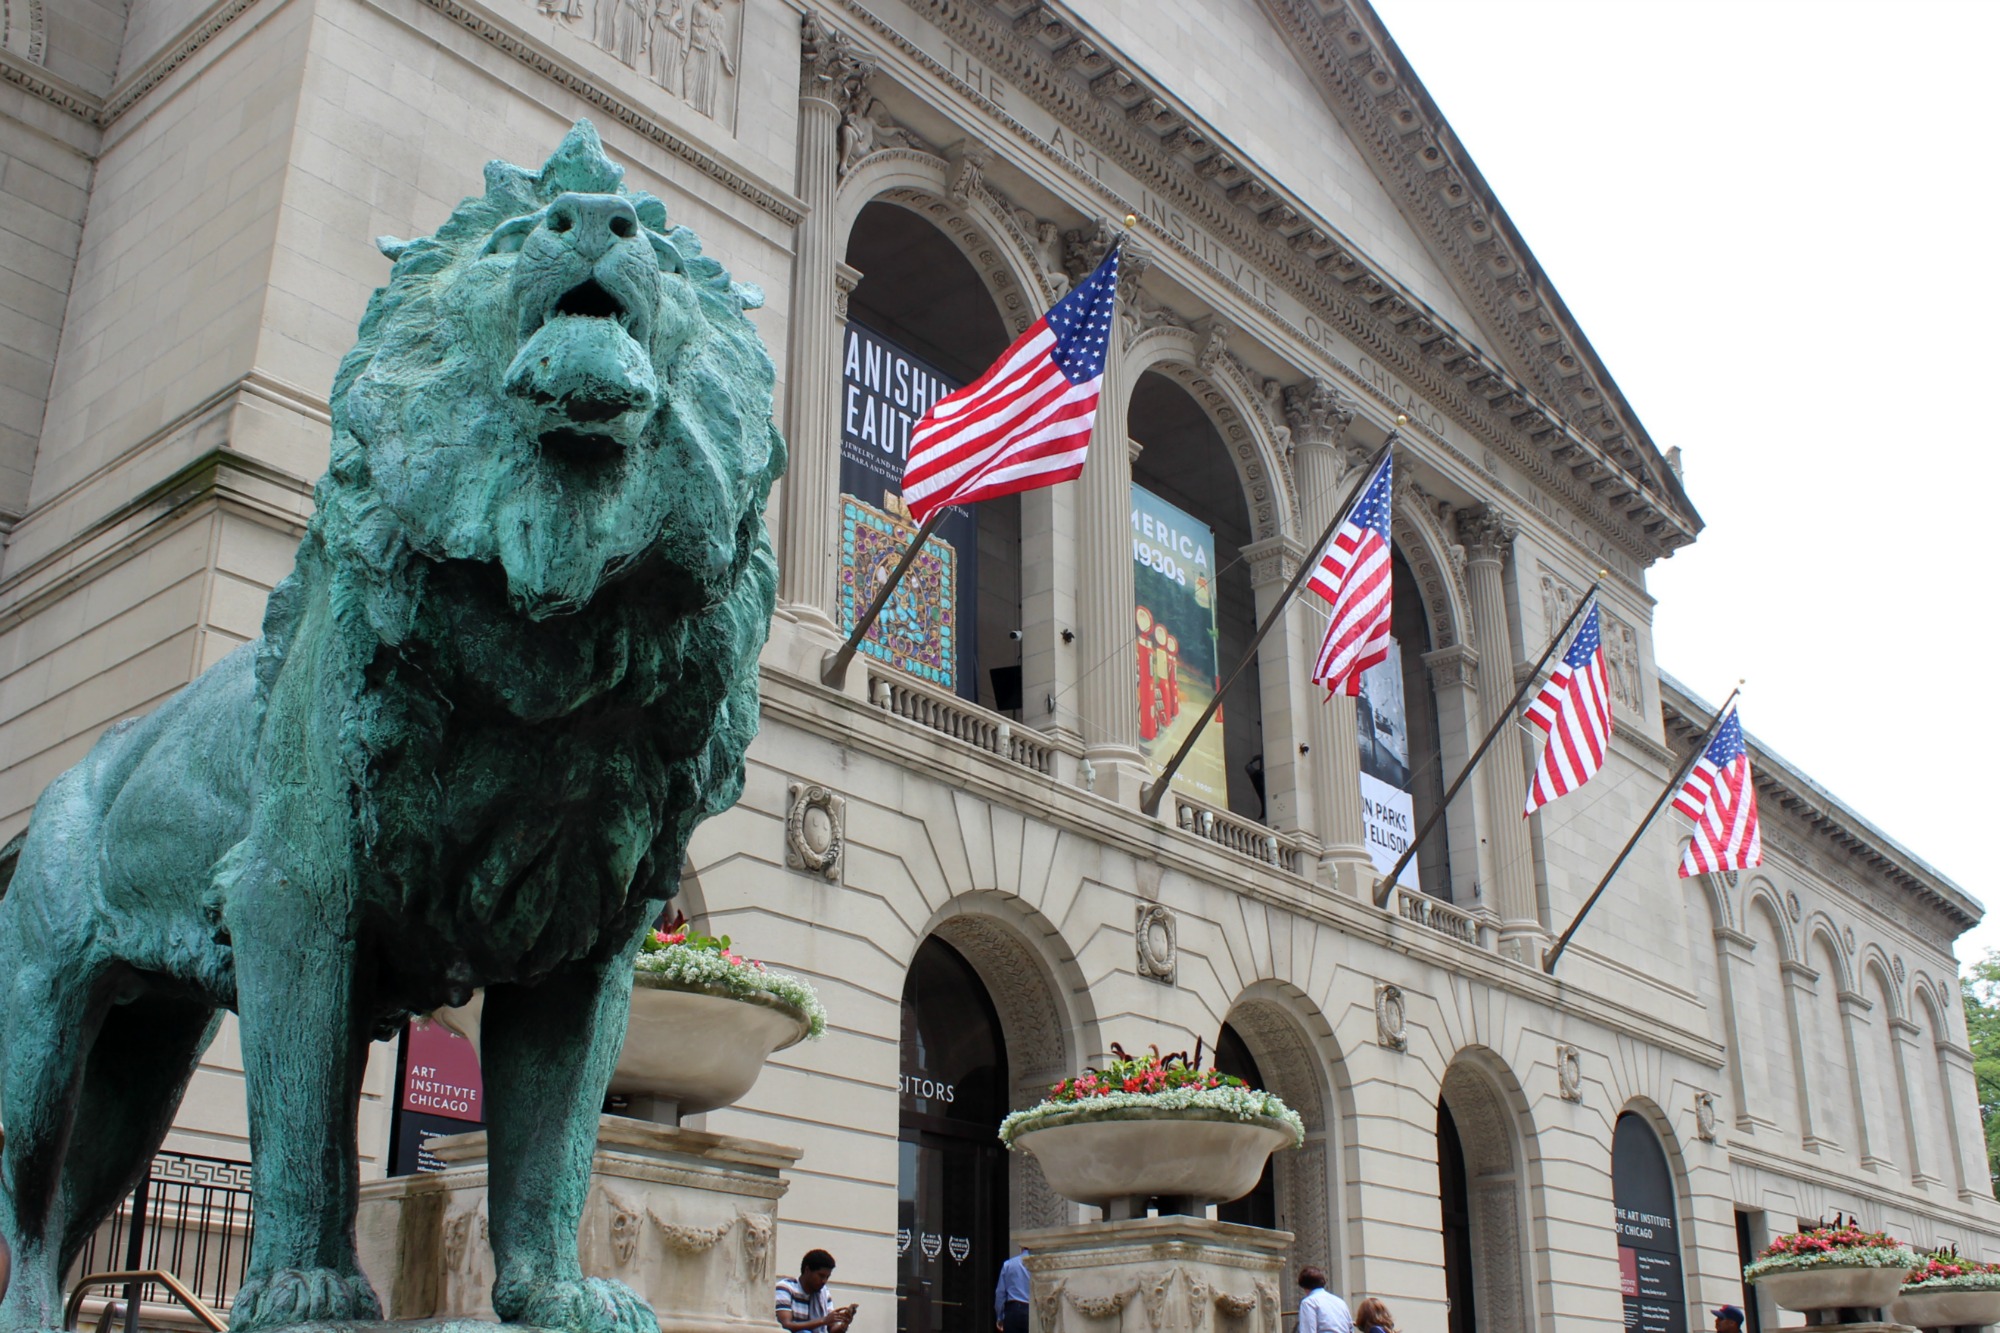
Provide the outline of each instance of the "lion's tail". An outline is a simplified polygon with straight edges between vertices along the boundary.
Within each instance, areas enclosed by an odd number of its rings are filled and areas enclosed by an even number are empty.
[[[24,828],[4,845],[0,847],[0,897],[4,897],[18,865],[28,831]]]

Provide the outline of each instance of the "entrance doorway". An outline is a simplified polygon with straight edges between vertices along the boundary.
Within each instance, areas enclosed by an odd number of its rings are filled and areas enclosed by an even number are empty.
[[[988,993],[973,968],[954,947],[933,936],[917,950],[903,989],[900,1074],[897,1333],[989,1333],[993,1322],[991,1302],[999,1267],[1008,1255],[1008,1161],[996,1134],[1007,1109],[1007,1059],[1001,1026]]]
[[[1278,1228],[1277,1194],[1274,1172],[1277,1153],[1267,1159],[1258,1182],[1251,1192],[1240,1199],[1217,1205],[1217,1220],[1270,1229]],[[1216,1045],[1215,1067],[1225,1074],[1240,1078],[1252,1088],[1265,1089],[1269,1087],[1258,1067],[1248,1045],[1233,1026],[1225,1022],[1220,1031]]]
[[[1437,1130],[1443,1248],[1448,1306],[1447,1333],[1474,1333],[1477,1327],[1472,1259],[1472,1243],[1468,1183],[1463,1146],[1449,1108],[1440,1100],[1437,1116]]]

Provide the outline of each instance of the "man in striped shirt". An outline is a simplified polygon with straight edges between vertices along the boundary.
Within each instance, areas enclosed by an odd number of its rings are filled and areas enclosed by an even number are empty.
[[[854,1305],[831,1309],[831,1294],[828,1281],[835,1266],[833,1256],[821,1249],[812,1249],[803,1256],[798,1278],[780,1278],[776,1284],[775,1309],[777,1324],[788,1333],[815,1333],[818,1329],[830,1333],[846,1333],[858,1307]]]

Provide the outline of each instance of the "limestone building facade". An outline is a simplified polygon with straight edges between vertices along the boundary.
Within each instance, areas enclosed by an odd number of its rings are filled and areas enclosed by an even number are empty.
[[[328,385],[385,263],[371,238],[432,231],[492,158],[536,164],[585,116],[629,174],[770,299],[756,317],[775,358],[792,467],[771,508],[784,574],[745,799],[698,835],[686,894],[689,916],[817,984],[834,1020],[826,1039],[782,1054],[748,1099],[705,1126],[802,1147],[776,1240],[781,1269],[808,1244],[833,1249],[865,1333],[980,1327],[1007,1232],[1075,1215],[990,1138],[991,1121],[1119,1044],[1207,1049],[1281,1093],[1307,1120],[1308,1138],[1232,1216],[1284,1227],[1345,1293],[1383,1295],[1408,1328],[1609,1329],[1623,1324],[1613,1140],[1642,1133],[1665,1161],[1683,1314],[1738,1298],[1741,1247],[1831,1212],[2000,1259],[1952,946],[1980,904],[1778,757],[1754,745],[1767,861],[1757,872],[1679,881],[1677,828],[1660,821],[1550,977],[1539,963],[1710,715],[1654,662],[1646,571],[1700,532],[1696,508],[1366,0],[98,0],[6,0],[0,68],[0,837],[24,827],[34,796],[116,719],[146,710],[257,631],[266,593],[288,569],[326,452]],[[842,471],[858,449],[894,450],[913,401],[864,386],[869,347],[962,384],[1093,264],[1119,230],[1132,236],[1104,410],[1080,481],[980,507],[957,554],[976,563],[947,684],[866,655],[832,688],[820,674],[851,604],[857,499]],[[1148,769],[1132,543],[1135,483],[1210,533],[1211,660],[1234,660],[1371,452],[1395,438],[1399,717],[1317,697],[1307,678],[1319,630],[1308,605],[1288,609],[1225,704],[1211,790],[1140,810]],[[1427,814],[1582,592],[1599,577],[1619,729],[1604,773],[1531,821],[1518,818],[1529,752],[1506,736],[1380,907],[1370,843]],[[168,1146],[225,1158],[248,1156],[234,1050],[224,1029]],[[1402,815],[1365,821],[1362,751],[1389,747]],[[383,1170],[394,1061],[383,1048],[363,1117],[363,1151]]]

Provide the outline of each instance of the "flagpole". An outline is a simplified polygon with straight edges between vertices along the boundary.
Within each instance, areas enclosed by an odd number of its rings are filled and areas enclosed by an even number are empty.
[[[1542,967],[1545,974],[1552,975],[1557,961],[1589,912],[1671,795],[1678,790],[1720,727],[1741,687],[1739,683],[1719,709],[1687,758],[1662,792],[1587,900],[1552,948],[1544,954]]]
[[[1401,874],[1495,740],[1512,722],[1527,692],[1535,683],[1546,664],[1601,586],[1601,577],[1594,581],[1578,601],[1567,619],[1551,638],[1540,658],[1521,682],[1514,697],[1494,721],[1488,732],[1465,766],[1378,885],[1374,901],[1378,908],[1386,905]]]
[[[888,579],[876,595],[844,644],[826,660],[821,673],[822,683],[842,689],[848,665],[935,527],[950,507],[941,504],[926,517]]]
[[[1250,642],[1242,659],[1215,692],[1207,707],[1161,772],[1143,791],[1140,803],[1141,812],[1149,816],[1155,815],[1177,769],[1191,751],[1202,731],[1220,707],[1228,691],[1254,659],[1257,650],[1289,602],[1292,595],[1317,566],[1320,555],[1351,511],[1398,437],[1393,431],[1374,456],[1360,471],[1352,489],[1273,605]]]

